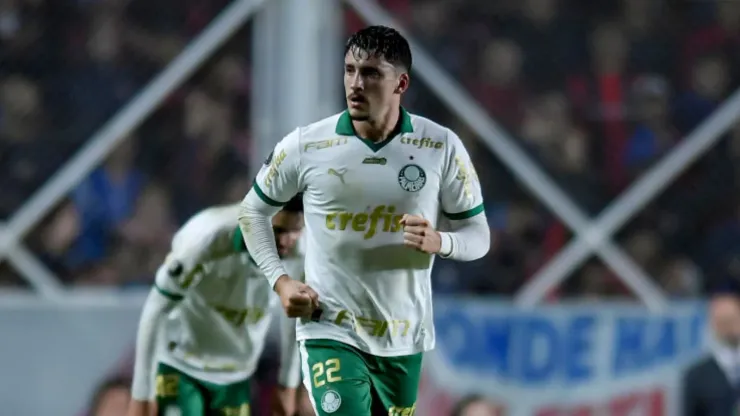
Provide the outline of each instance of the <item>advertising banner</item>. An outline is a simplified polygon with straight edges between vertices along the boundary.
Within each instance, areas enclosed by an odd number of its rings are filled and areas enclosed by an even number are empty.
[[[544,306],[531,311],[514,309],[509,302],[437,300],[435,304],[437,348],[425,356],[425,376],[418,404],[419,414],[431,416],[447,416],[454,403],[466,394],[481,393],[496,403],[500,415],[515,416],[670,416],[678,414],[677,406],[682,370],[701,354],[706,343],[706,313],[704,303],[675,303],[663,314],[652,314],[642,307],[630,304],[599,303]]]

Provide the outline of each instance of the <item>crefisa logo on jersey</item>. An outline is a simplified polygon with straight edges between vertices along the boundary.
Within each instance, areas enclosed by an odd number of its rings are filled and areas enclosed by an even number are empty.
[[[342,399],[340,395],[336,391],[332,390],[328,390],[322,395],[321,400],[321,406],[322,410],[326,413],[333,413],[337,411],[341,405]]]
[[[398,175],[398,181],[401,188],[409,192],[417,192],[425,186],[426,180],[426,175],[424,171],[420,166],[413,164],[408,164],[401,169]]]

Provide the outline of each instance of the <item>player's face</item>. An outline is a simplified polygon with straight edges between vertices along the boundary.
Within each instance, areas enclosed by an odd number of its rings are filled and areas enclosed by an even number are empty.
[[[409,79],[408,74],[399,70],[382,57],[372,56],[362,50],[354,48],[348,51],[345,57],[344,70],[344,84],[348,109],[351,119],[359,121],[370,121],[379,119],[391,108],[400,104],[400,96],[407,88]]]
[[[300,236],[304,225],[303,214],[283,211],[279,211],[273,218],[272,223],[279,255],[282,257],[288,255],[293,251]]]

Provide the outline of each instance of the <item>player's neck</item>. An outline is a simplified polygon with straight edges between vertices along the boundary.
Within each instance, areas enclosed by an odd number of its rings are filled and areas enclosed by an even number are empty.
[[[384,116],[377,120],[357,121],[359,120],[353,120],[353,126],[359,137],[375,142],[382,142],[390,138],[395,132],[399,123],[401,114],[400,105],[392,107]]]

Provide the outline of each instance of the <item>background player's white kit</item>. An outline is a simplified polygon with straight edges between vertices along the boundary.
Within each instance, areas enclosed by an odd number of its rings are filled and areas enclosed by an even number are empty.
[[[283,274],[292,275],[260,243],[264,236],[254,236],[266,228],[255,225],[298,192],[303,192],[306,227],[306,283],[318,293],[322,311],[319,319],[300,319],[296,333],[299,340],[325,338],[345,343],[377,356],[407,355],[434,348],[434,334],[430,275],[434,256],[404,246],[403,227],[399,222],[404,214],[420,215],[437,227],[442,215],[457,220],[451,223],[484,222],[482,230],[486,231],[480,186],[468,154],[460,140],[452,131],[425,118],[409,114],[402,108],[399,134],[383,142],[374,143],[356,137],[349,114],[344,112],[295,130],[277,145],[269,161],[259,173],[252,191],[245,198],[240,219],[250,250],[272,284]],[[478,233],[463,239],[442,233],[442,252],[460,260],[478,259],[488,250],[490,236]]]
[[[173,239],[171,252],[157,273],[155,287],[150,294],[143,312],[138,335],[133,390],[134,398],[154,398],[153,376],[157,362],[165,363],[196,379],[217,384],[226,384],[249,378],[254,372],[265,342],[275,304],[279,301],[257,266],[247,252],[235,250],[243,238],[235,229],[238,204],[204,210],[196,215],[181,228]],[[294,324],[281,314],[283,351],[280,379],[282,385],[294,387],[299,384],[299,366]],[[285,267],[297,276],[302,274],[303,263],[300,254],[284,259]],[[157,349],[156,337],[161,343]]]

